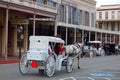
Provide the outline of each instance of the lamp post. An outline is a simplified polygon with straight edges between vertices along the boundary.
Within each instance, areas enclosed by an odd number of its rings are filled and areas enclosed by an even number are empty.
[[[23,34],[22,36],[23,30],[23,26],[22,25],[18,25],[18,32],[19,44],[19,60],[21,57],[21,50],[22,44]]]

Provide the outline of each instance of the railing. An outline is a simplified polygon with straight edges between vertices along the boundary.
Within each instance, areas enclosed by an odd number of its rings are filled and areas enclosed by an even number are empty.
[[[47,11],[55,13],[57,13],[57,8],[56,7],[48,6],[47,4],[43,4],[32,0],[1,0],[4,1],[12,3],[15,3],[16,4],[25,6],[38,9]]]

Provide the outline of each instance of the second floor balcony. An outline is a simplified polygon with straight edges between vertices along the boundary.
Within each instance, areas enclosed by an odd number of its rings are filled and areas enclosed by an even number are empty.
[[[6,2],[20,5],[28,7],[42,10],[54,13],[58,14],[57,13],[57,7],[56,9],[57,5],[57,2],[52,1],[48,0],[1,0],[5,2]]]

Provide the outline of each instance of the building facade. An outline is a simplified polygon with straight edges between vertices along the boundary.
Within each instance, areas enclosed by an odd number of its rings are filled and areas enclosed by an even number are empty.
[[[101,5],[98,9],[97,7],[96,14],[96,28],[100,30],[102,30],[101,33],[102,37],[101,38],[102,41],[112,43],[119,44],[120,42],[120,4],[117,4],[113,5]]]
[[[6,60],[10,58],[15,56],[15,57],[20,55],[19,52],[20,48],[22,53],[27,51],[29,44],[28,46],[29,41],[28,37],[31,35],[48,35],[53,36],[54,34],[55,24],[57,23],[55,23],[57,12],[57,1],[55,0],[0,0],[0,60]],[[19,28],[22,27],[22,32],[19,32]],[[48,31],[52,31],[53,32],[51,32]]]
[[[117,23],[115,23],[116,27],[113,31],[113,27],[111,27],[112,29],[111,31],[109,25],[108,28],[102,26],[102,28],[98,27],[102,20],[99,20],[98,15],[99,11],[103,11],[97,9],[97,13],[96,10],[96,4],[95,0],[0,0],[0,59],[6,60],[10,58],[9,57],[19,56],[19,46],[21,46],[21,50],[23,54],[25,52],[28,50],[29,46],[29,36],[32,35],[42,35],[53,36],[60,35],[61,38],[65,40],[66,43],[64,44],[71,44],[76,42],[83,43],[83,44],[89,41],[99,40],[100,41],[112,41],[118,43],[119,43],[119,38],[120,32],[119,34],[120,29],[120,25],[119,24],[119,28]],[[22,26],[23,29],[22,32],[19,32],[19,28]],[[95,23],[96,19],[97,18],[97,23],[96,23]],[[107,21],[105,20],[102,21],[106,21],[102,23],[104,23]],[[22,41],[21,42],[21,43],[18,42]],[[112,25],[114,24],[113,22]],[[96,24],[97,24],[97,26],[95,25]]]
[[[58,9],[57,24],[57,34],[60,34],[62,37],[66,42],[66,44],[71,44],[77,42],[83,43],[91,40],[95,40],[94,36],[95,24],[95,16],[96,4],[95,0],[59,0],[58,5]]]

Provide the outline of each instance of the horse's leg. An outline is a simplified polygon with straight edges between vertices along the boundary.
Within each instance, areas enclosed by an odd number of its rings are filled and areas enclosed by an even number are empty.
[[[78,57],[78,69],[80,69],[80,54]]]

